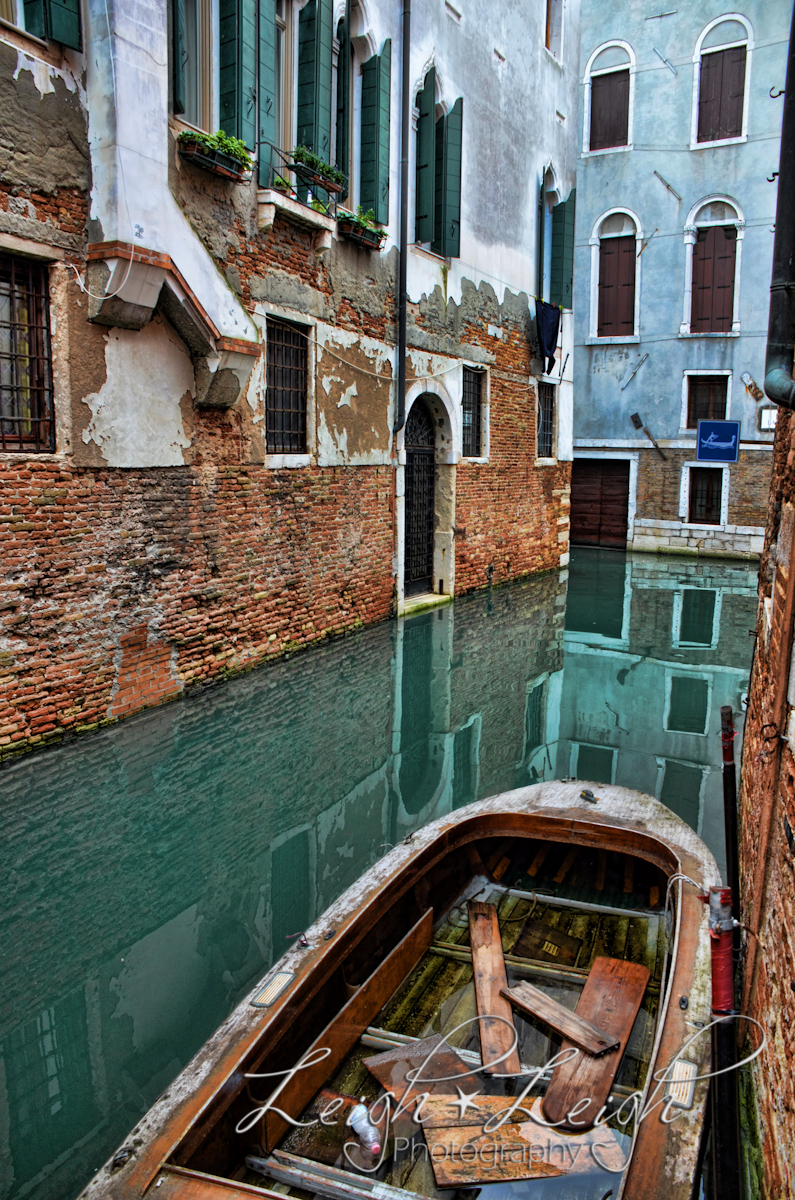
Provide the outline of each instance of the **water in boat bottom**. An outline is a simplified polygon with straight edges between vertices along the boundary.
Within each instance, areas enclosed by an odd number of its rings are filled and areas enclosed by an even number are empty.
[[[611,781],[656,795],[694,827],[723,862],[719,709],[730,703],[739,726],[751,657],[757,579],[753,564],[574,550],[569,570],[460,598],[443,609],[370,629],[64,746],[21,759],[2,769],[4,870],[0,875],[0,930],[5,960],[0,986],[0,1044],[5,1082],[0,1091],[5,1200],[71,1200],[235,1005],[302,930],[392,844],[436,817],[476,799],[538,780],[572,776],[597,783]]]

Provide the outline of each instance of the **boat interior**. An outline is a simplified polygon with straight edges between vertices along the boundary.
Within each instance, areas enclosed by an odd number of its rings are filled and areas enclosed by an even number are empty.
[[[165,1171],[214,1177],[284,1196],[395,1200],[410,1194],[446,1200],[473,1200],[476,1195],[592,1199],[618,1195],[636,1121],[630,1095],[643,1090],[652,1063],[671,958],[675,917],[664,913],[668,878],[677,868],[675,856],[663,843],[641,832],[622,838],[615,828],[555,822],[549,818],[544,829],[489,836],[489,828],[425,850],[343,928],[321,932],[322,953],[281,1004],[276,999],[233,1082],[217,1090],[171,1155]],[[355,1104],[366,1104],[378,1133],[378,1154],[349,1124]],[[286,1074],[305,1056],[305,1068],[286,1078]],[[513,1108],[501,1126],[493,1119]]]

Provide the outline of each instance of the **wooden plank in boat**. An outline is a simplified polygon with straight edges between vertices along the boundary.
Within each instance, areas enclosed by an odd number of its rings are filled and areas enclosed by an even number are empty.
[[[538,1018],[590,1055],[597,1056],[617,1047],[619,1043],[617,1038],[603,1031],[581,1016],[565,1007],[539,989],[525,981],[520,981],[512,988],[505,988],[502,993],[509,1001],[530,1015]]]
[[[416,1196],[401,1189],[364,1175],[358,1175],[340,1168],[320,1165],[298,1156],[276,1151],[271,1157],[264,1159],[253,1156],[247,1157],[246,1164],[251,1170],[255,1170],[291,1187],[340,1200],[416,1200]]]
[[[363,1064],[385,1089],[392,1092],[399,1102],[410,1104],[422,1093],[448,1095],[456,1085],[455,1076],[462,1076],[462,1084],[477,1078],[468,1065],[446,1044],[441,1036],[435,1035],[428,1038],[395,1048],[378,1055],[364,1059]],[[416,1084],[407,1079],[407,1073],[421,1067],[420,1079]]]
[[[518,1052],[516,1048],[501,1062],[497,1062],[516,1042],[511,1006],[501,994],[501,989],[507,986],[507,978],[496,907],[471,900],[468,904],[471,948],[478,1013],[481,1018],[503,1018],[481,1020],[478,1024],[484,1070],[485,1074],[518,1074],[521,1070]]]
[[[399,985],[419,960],[430,944],[433,930],[433,910],[429,909],[360,987],[312,1044],[311,1049],[328,1048],[332,1053],[314,1065],[297,1072],[278,1095],[278,1108],[292,1116],[301,1112],[330,1075],[340,1065],[359,1037],[372,1022]],[[268,1111],[264,1118],[267,1148],[272,1150],[289,1127],[287,1122],[273,1111]],[[252,1080],[252,1090],[256,1089],[258,1080]]]
[[[651,975],[644,965],[608,958],[596,958],[577,1005],[576,1013],[619,1040],[618,1048],[597,1058],[580,1053],[555,1068],[543,1102],[543,1112],[546,1120],[563,1128],[579,1131],[590,1128],[607,1099]],[[572,1043],[564,1039],[562,1049],[572,1048]]]
[[[514,1101],[509,1097],[474,1095],[478,1086],[478,1079],[474,1078],[461,1090],[470,1097],[466,1110],[461,1114],[461,1103],[457,1095],[433,1095],[423,1102],[421,1114],[423,1132],[431,1129],[482,1126],[486,1121],[506,1113]],[[510,1124],[521,1123],[528,1119],[529,1103],[527,1108],[519,1108],[507,1119]]]
[[[259,1186],[247,1184],[169,1164],[162,1167],[159,1173],[159,1181],[153,1195],[157,1196],[157,1200],[252,1200],[252,1197],[269,1197],[273,1200],[284,1200],[284,1195]]]
[[[529,918],[525,923],[512,951],[513,956],[541,961],[549,961],[558,964],[574,965],[582,945],[582,939],[574,937],[546,923]]]
[[[531,1119],[518,1124],[507,1124],[486,1134],[477,1127],[455,1127],[427,1129],[425,1135],[435,1179],[439,1188],[456,1187],[597,1172],[606,1179],[604,1166],[620,1172],[625,1163],[625,1155],[615,1134],[605,1126],[573,1136],[545,1126],[538,1099],[531,1110]]]

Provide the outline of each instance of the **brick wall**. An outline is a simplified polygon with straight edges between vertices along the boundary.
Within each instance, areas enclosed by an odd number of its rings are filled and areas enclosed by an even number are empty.
[[[654,449],[639,453],[637,504],[637,515],[641,518],[678,521],[682,467],[684,463],[695,463],[695,447],[691,450],[665,448],[667,461],[663,461]],[[733,525],[757,527],[764,525],[770,481],[770,453],[765,450],[753,451],[741,450],[737,464],[730,464],[729,523]]]
[[[795,1194],[795,873],[793,869],[793,831],[795,827],[795,730],[787,693],[792,638],[795,583],[795,425],[790,414],[780,410],[776,436],[765,543],[760,574],[760,598],[755,655],[745,733],[740,801],[742,917],[753,933],[744,939],[742,1009],[760,1022],[768,1042],[754,1069],[764,1166],[763,1194],[766,1200],[782,1200]],[[759,1042],[757,1032],[749,1038],[755,1048]]]

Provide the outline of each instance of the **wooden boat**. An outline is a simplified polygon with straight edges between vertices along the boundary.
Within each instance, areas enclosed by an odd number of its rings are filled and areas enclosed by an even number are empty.
[[[719,881],[715,860],[691,829],[649,796],[614,786],[554,781],[483,800],[435,821],[390,851],[330,907],[237,1008],[154,1105],[84,1192],[84,1200],[241,1200],[257,1196],[365,1200],[409,1200],[416,1195],[463,1200],[496,1188],[546,1200],[616,1198],[690,1200],[708,1084],[691,1079],[708,1071],[709,1039],[697,1033],[710,1019],[710,963],[707,909],[698,895]],[[371,1108],[383,1147],[375,1157],[343,1121],[361,1097],[370,1106],[389,1089],[409,1103],[402,1115]],[[420,1112],[410,1101],[422,1091],[429,1095]]]

